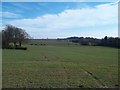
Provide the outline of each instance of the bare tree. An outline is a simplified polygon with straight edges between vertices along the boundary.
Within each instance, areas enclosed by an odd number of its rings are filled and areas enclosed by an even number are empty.
[[[19,45],[20,47],[22,43],[22,42],[27,41],[25,40],[30,38],[30,37],[27,32],[24,32],[26,31],[20,28],[18,28],[14,26],[10,25],[6,25],[5,30],[2,31],[2,40],[3,46],[7,48],[8,46],[9,48],[9,44],[12,43],[14,44],[14,47],[17,47],[17,42]]]
[[[16,28],[15,35],[15,42],[16,40],[19,44],[20,47],[22,43],[23,42],[24,42],[28,39],[30,38],[29,34],[24,30],[20,28]]]

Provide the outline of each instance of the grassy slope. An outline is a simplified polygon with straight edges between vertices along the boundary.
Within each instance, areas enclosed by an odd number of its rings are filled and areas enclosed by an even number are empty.
[[[108,87],[115,87],[115,85],[119,83],[117,82],[118,78],[118,50],[113,48],[102,47],[82,46],[28,46],[28,50],[27,51],[13,50],[3,50],[3,87],[38,87],[36,88],[43,87],[103,87],[104,84]]]

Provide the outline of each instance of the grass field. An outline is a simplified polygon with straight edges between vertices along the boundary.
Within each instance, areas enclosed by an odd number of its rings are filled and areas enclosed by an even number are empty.
[[[105,47],[96,46],[92,46],[68,45],[56,45],[36,46],[32,46],[28,45],[28,50],[24,51],[25,50],[3,50],[3,88],[54,88],[85,88],[93,88],[98,87],[96,88],[109,87],[117,87],[118,85],[118,49]]]

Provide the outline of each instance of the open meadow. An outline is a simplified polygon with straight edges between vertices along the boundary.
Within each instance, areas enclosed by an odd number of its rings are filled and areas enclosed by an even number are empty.
[[[71,45],[47,45],[43,46],[39,45],[27,45],[28,50],[10,50],[4,49],[3,52],[3,83],[3,88],[101,88],[106,87],[104,88],[118,87],[118,49],[106,47],[96,46],[91,46]]]

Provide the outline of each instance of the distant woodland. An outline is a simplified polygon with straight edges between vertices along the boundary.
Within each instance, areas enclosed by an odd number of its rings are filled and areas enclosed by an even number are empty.
[[[71,42],[78,43],[82,45],[86,45],[97,46],[102,46],[111,47],[120,48],[120,38],[116,37],[109,37],[105,36],[104,38],[100,39],[89,37],[84,37],[86,38],[82,37],[73,37],[65,38]]]
[[[20,49],[27,49],[25,48],[24,48],[21,46],[23,42],[24,42],[30,39],[30,37],[28,33],[24,30],[20,28],[18,28],[14,26],[10,25],[6,25],[5,29],[0,32],[0,33],[2,36],[2,48],[5,49],[3,48],[9,49],[7,48],[11,49],[9,48]],[[83,45],[98,46],[104,46],[109,47],[120,48],[120,38],[116,37],[108,37],[106,36],[101,39],[94,38],[90,37],[84,37],[86,38],[82,37],[70,37],[62,39],[57,38],[59,39],[57,39],[58,41],[63,40],[67,40],[69,42],[77,43]]]

